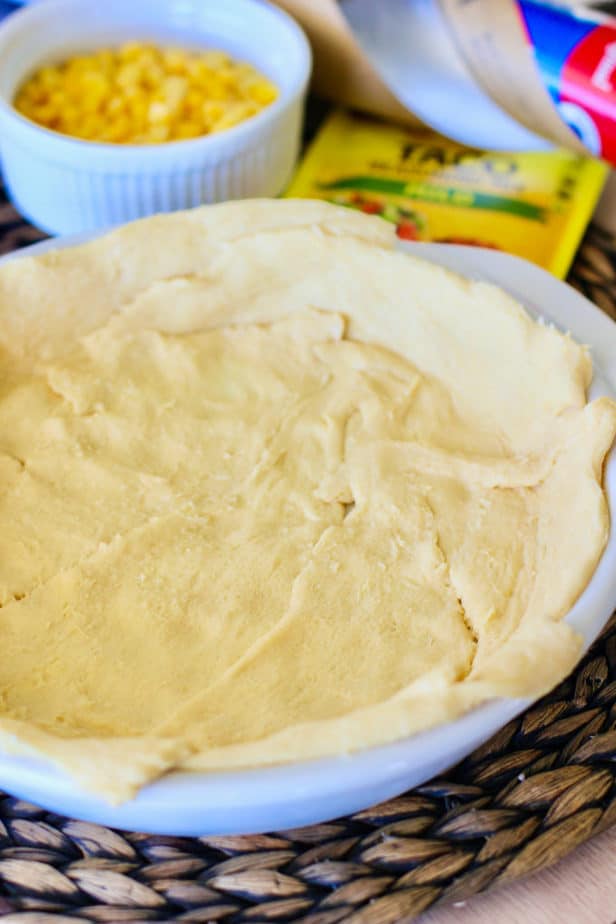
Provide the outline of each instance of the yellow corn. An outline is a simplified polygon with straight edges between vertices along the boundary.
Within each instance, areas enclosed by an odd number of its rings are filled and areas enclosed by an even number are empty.
[[[119,48],[104,48],[41,68],[27,79],[18,90],[14,100],[15,108],[23,115],[47,128],[81,138],[112,143],[150,144],[196,137],[226,129],[252,116],[273,102],[278,94],[277,87],[250,64],[233,60],[223,51],[211,50],[200,52],[129,41]]]

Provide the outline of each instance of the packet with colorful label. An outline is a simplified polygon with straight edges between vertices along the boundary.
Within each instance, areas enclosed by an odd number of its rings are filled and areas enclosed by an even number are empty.
[[[606,167],[599,162],[562,149],[545,152],[491,152],[465,147],[420,128],[403,128],[339,110],[329,117],[314,140],[286,194],[290,197],[318,198],[379,215],[395,224],[401,239],[478,245],[503,250],[528,259],[561,277],[565,277],[587,223],[591,217],[606,176]]]

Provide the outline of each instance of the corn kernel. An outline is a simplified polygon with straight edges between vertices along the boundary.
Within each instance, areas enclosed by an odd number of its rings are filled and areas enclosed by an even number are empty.
[[[126,102],[120,95],[114,95],[107,98],[104,109],[107,115],[112,117],[127,110]]]
[[[179,107],[187,94],[188,87],[188,83],[186,79],[177,75],[172,75],[164,78],[161,87],[161,91],[168,105],[174,109]]]
[[[184,121],[176,127],[174,136],[177,140],[194,138],[207,133],[202,127],[201,125],[195,122]]]
[[[261,81],[248,87],[248,95],[256,102],[264,106],[268,105],[275,100],[277,94],[275,88],[268,82]]]
[[[145,47],[138,42],[125,42],[117,51],[116,56],[121,61],[130,61],[138,59],[143,54]]]
[[[92,58],[103,71],[108,72],[113,70],[115,59],[113,52],[109,49],[101,49],[93,55]]]
[[[169,121],[170,113],[169,106],[165,103],[158,101],[153,101],[149,106],[147,115],[149,123],[165,123]]]
[[[151,44],[133,41],[116,48],[101,48],[90,54],[81,54],[58,64],[43,67],[24,82],[15,95],[14,106],[20,113],[45,127],[81,138],[112,143],[150,144],[196,137],[230,127],[250,117],[272,102],[277,97],[278,89],[249,63],[234,61],[226,52],[215,50],[195,52],[175,47],[159,48]]]
[[[148,121],[148,114],[149,104],[146,99],[138,95],[128,98],[125,102],[125,108],[128,115],[130,124],[138,131],[141,131]]]
[[[187,61],[186,53],[182,49],[176,48],[170,48],[162,51],[162,57],[163,65],[167,73],[171,75],[184,75],[186,71]]]
[[[163,123],[157,123],[152,125],[146,130],[145,134],[148,139],[147,143],[160,143],[169,140],[169,135],[170,133],[168,125]]]
[[[60,73],[56,67],[42,67],[38,74],[38,78],[41,85],[42,86],[50,89],[56,87],[61,82]]]

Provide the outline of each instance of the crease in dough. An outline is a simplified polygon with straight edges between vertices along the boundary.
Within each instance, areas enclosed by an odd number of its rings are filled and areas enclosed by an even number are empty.
[[[473,652],[469,663],[465,670],[456,678],[461,681],[472,672],[476,658],[479,639],[478,627],[474,624],[471,613],[466,608],[461,589],[457,586],[452,568],[443,544],[437,525],[437,517],[435,508],[431,505],[429,491],[423,491],[423,498],[432,520],[432,528],[434,535],[434,541],[446,569],[447,582],[455,594],[464,624],[473,642]]]

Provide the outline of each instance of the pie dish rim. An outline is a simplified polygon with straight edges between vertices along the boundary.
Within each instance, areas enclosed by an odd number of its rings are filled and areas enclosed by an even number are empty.
[[[533,702],[529,699],[496,699],[471,710],[460,718],[390,744],[370,748],[348,755],[246,770],[209,773],[177,771],[147,785],[133,799],[116,807],[78,789],[72,780],[41,760],[0,754],[0,788],[62,814],[115,827],[176,835],[252,833],[316,823],[359,810],[416,786],[460,760]],[[576,339],[590,346],[596,372],[589,397],[608,394],[616,398],[616,324],[575,290],[529,262],[501,252],[466,246],[399,242],[398,248],[467,275],[500,285],[521,302],[532,314],[571,332]],[[565,618],[583,636],[585,651],[606,624],[616,602],[616,530],[612,529],[607,545],[592,579]],[[101,232],[50,239],[4,256],[0,262],[76,245],[100,236]],[[605,466],[605,483],[611,514],[616,516],[616,448],[612,449]]]

